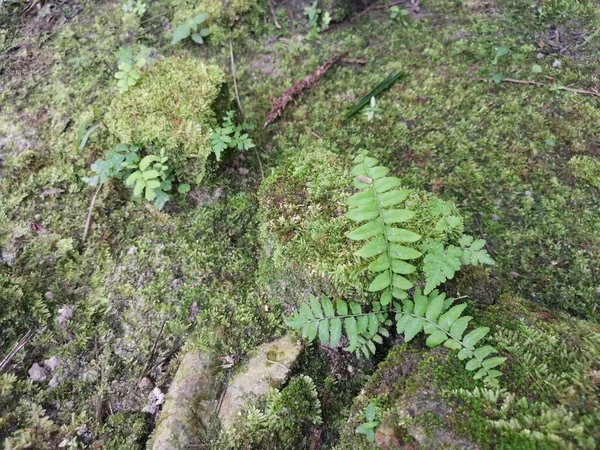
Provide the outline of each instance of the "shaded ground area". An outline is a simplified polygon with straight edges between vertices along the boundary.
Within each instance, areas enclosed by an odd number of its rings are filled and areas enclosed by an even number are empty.
[[[557,89],[560,85],[592,91],[598,88],[599,14],[595,2],[550,1],[538,6],[511,0],[460,2],[434,1],[407,2],[406,24],[390,18],[387,9],[373,9],[349,17],[308,40],[308,19],[299,13],[305,5],[293,5],[294,27],[285,4],[274,4],[280,28],[275,27],[268,4],[251,5],[238,21],[223,16],[204,47],[190,42],[170,47],[172,23],[220,2],[150,1],[142,18],[123,13],[120,4],[92,2],[3,3],[0,10],[0,280],[0,358],[5,358],[24,335],[28,343],[8,361],[0,376],[0,440],[10,436],[14,448],[54,448],[62,442],[77,448],[143,448],[160,406],[150,392],[156,387],[166,391],[182,347],[199,347],[237,362],[252,348],[283,331],[281,301],[271,296],[263,277],[272,269],[259,244],[260,217],[256,196],[263,169],[267,175],[291,154],[319,146],[347,163],[359,149],[366,149],[401,177],[407,187],[426,190],[457,205],[469,233],[485,239],[496,264],[491,274],[494,284],[492,303],[500,292],[597,322],[600,281],[600,166],[598,97]],[[207,178],[186,196],[177,197],[161,212],[131,199],[128,190],[115,183],[104,188],[97,199],[88,241],[81,238],[93,190],[82,182],[92,163],[118,142],[102,125],[80,146],[82,130],[101,122],[116,95],[117,50],[126,46],[148,45],[156,57],[177,56],[211,61],[230,73],[230,32],[244,119],[258,130],[251,133],[261,159],[252,151],[229,154],[221,164],[209,159]],[[338,393],[337,399],[322,399],[327,422],[319,444],[326,448],[337,441],[362,380],[347,376],[348,366],[364,368],[354,361],[333,358],[343,374],[332,389],[327,350],[301,363],[302,372],[312,376],[324,397],[325,387]],[[285,111],[280,121],[262,131],[263,122],[277,94],[342,50],[350,54]],[[344,111],[394,70],[404,71],[406,77],[378,98],[376,116],[371,123],[362,115],[344,121]],[[490,81],[500,71],[505,78],[534,80],[549,87]],[[461,285],[458,294],[478,289],[477,281]],[[510,50],[494,62],[497,47]],[[299,264],[311,254],[297,254]],[[217,375],[225,380],[228,368]]]

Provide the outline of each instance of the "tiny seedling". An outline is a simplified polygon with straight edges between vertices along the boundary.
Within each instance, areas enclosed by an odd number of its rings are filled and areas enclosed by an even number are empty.
[[[536,64],[532,66],[531,71],[533,73],[538,74],[543,72],[543,70],[541,66],[537,64]]]
[[[125,12],[137,15],[138,17],[142,17],[145,13],[147,9],[146,4],[141,0],[129,0],[123,4],[121,9]]]
[[[175,44],[189,37],[195,42],[202,45],[204,42],[204,38],[210,34],[210,30],[207,28],[201,28],[198,30],[199,25],[205,22],[209,16],[207,13],[200,13],[195,16],[176,28],[172,38],[171,44]]]
[[[217,160],[220,161],[223,153],[226,149],[248,150],[255,147],[255,146],[248,134],[243,132],[251,130],[250,126],[244,123],[240,125],[235,125],[233,122],[234,112],[228,110],[222,124],[215,129],[211,136],[211,146]]]
[[[494,72],[492,76],[494,83],[499,84],[504,78],[504,74],[498,70],[498,65],[500,58],[505,56],[511,51],[506,47],[499,46],[495,48],[495,56],[491,64],[494,66]]]
[[[308,39],[313,39],[317,37],[319,33],[328,29],[331,21],[331,16],[329,12],[322,14],[322,10],[318,6],[318,2],[319,1],[315,0],[312,5],[304,9],[304,13],[308,18],[311,29],[308,35]]]
[[[407,25],[407,23],[405,19],[408,15],[408,10],[397,6],[393,6],[389,9],[390,17],[393,20],[399,19],[402,21],[403,25]]]
[[[383,111],[383,109],[381,108],[377,108],[376,104],[376,100],[375,96],[372,96],[370,102],[369,106],[366,107],[364,113],[366,115],[368,122],[372,122],[377,112],[378,113]]]
[[[376,412],[376,406],[372,401],[367,407],[365,411],[364,415],[366,422],[357,427],[355,431],[358,434],[364,434],[369,442],[375,442],[375,429],[379,426],[379,422],[375,420]]]
[[[131,48],[121,48],[117,54],[118,60],[118,67],[119,71],[114,76],[119,80],[117,84],[121,93],[123,93],[127,91],[137,83],[141,77],[140,69],[148,64],[152,64],[154,61],[151,57],[152,49],[142,45],[138,53],[134,57],[134,50]]]

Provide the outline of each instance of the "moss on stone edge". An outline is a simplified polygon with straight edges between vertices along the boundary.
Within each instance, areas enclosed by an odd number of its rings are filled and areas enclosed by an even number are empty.
[[[209,139],[213,128],[217,122],[215,108],[223,94],[224,74],[217,66],[206,65],[198,61],[175,58],[167,58],[148,68],[137,86],[113,100],[106,118],[106,123],[111,132],[124,144],[138,144],[165,150],[176,177],[179,181],[199,185],[204,176],[206,161],[211,151]]]
[[[452,442],[484,449],[506,448],[535,449],[573,448],[592,449],[600,443],[600,418],[597,413],[600,407],[598,361],[600,350],[600,335],[596,325],[564,314],[551,314],[518,298],[504,295],[497,304],[483,312],[472,309],[468,311],[478,323],[494,324],[492,334],[487,341],[507,357],[498,389],[489,389],[472,379],[472,374],[464,370],[458,360],[444,349],[430,350],[414,346],[397,346],[379,367],[355,402],[351,418],[342,438],[342,448],[346,448],[355,439],[354,428],[360,424],[360,412],[371,401],[387,404],[382,421],[385,425],[378,436],[379,440],[403,439],[406,434],[418,440],[424,448],[439,448]],[[421,433],[425,427],[429,433]]]

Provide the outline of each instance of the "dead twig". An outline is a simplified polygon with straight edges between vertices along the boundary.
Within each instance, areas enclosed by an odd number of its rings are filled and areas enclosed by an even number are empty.
[[[163,333],[165,326],[167,322],[167,319],[164,319],[161,326],[160,330],[154,341],[149,357],[145,365],[141,375],[140,377],[140,381],[146,374],[148,370],[148,368],[152,361],[154,357],[158,343]]]
[[[298,96],[305,90],[315,84],[334,64],[345,56],[349,52],[344,52],[335,56],[317,68],[313,73],[296,83],[282,94],[274,103],[265,121],[264,128],[265,128],[279,118],[289,103]]]
[[[13,348],[8,354],[0,363],[0,374],[4,372],[4,370],[17,353],[25,346],[34,333],[34,329],[31,329],[17,342]]]
[[[274,364],[283,368],[287,370],[288,372],[290,369],[288,367],[282,364],[275,361],[270,360],[269,358],[265,358],[268,363]]]
[[[373,10],[381,10],[389,8],[393,6],[399,5],[405,3],[405,0],[399,0],[401,1],[396,1],[388,4],[382,5],[378,5],[374,7],[373,6]]]
[[[292,37],[296,35],[296,29],[295,24],[293,11],[288,3],[287,5],[286,5],[286,6],[288,17],[290,24],[290,33]]]
[[[525,85],[529,85],[551,89],[572,92],[584,95],[594,96],[592,97],[600,98],[600,92],[593,90],[588,90],[559,85],[555,86],[543,83],[530,80],[521,80],[509,78],[504,78],[500,81],[506,82]],[[492,81],[484,78],[480,78],[479,81],[489,82]]]
[[[103,183],[98,186],[91,200],[86,221],[83,233],[82,240],[84,244],[86,241],[90,226],[91,226],[92,216],[93,211],[97,197],[102,188],[104,184]]]
[[[245,114],[240,101],[238,89],[237,85],[235,65],[233,50],[232,40],[230,35],[229,42],[231,69],[234,86],[234,90],[237,103],[241,114],[243,118]]]
[[[275,9],[273,4],[273,0],[268,0],[269,8],[273,18],[276,28],[281,29],[281,27],[277,20]]]

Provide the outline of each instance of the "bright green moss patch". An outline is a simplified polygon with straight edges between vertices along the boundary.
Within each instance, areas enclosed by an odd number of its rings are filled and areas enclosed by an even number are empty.
[[[206,161],[211,151],[209,137],[217,121],[216,108],[222,113],[219,97],[225,95],[222,91],[224,80],[223,73],[217,67],[190,60],[175,58],[167,58],[150,67],[136,86],[114,100],[106,118],[107,126],[120,142],[127,144],[139,144],[165,150],[176,177],[180,181],[198,185],[204,177]]]
[[[333,298],[350,298],[361,302],[369,282],[366,269],[367,263],[352,254],[361,247],[345,236],[354,227],[345,216],[348,209],[344,202],[353,192],[349,155],[336,154],[322,145],[312,145],[307,143],[305,148],[289,151],[287,159],[262,184],[259,193],[261,224],[261,237],[265,253],[261,265],[261,276],[269,292],[276,295],[288,306],[296,306],[307,299],[309,293],[325,293]],[[452,237],[460,236],[463,229],[462,219],[453,205],[424,192],[412,190],[402,207],[415,211],[416,215],[405,226],[426,238],[437,239],[445,243]]]

